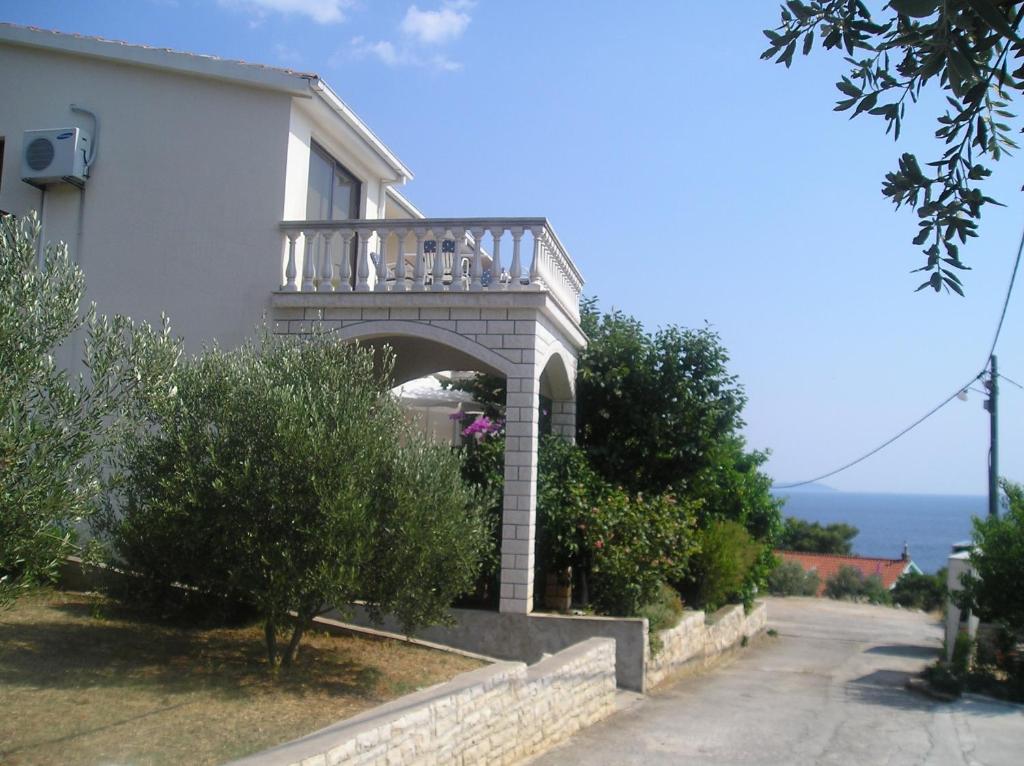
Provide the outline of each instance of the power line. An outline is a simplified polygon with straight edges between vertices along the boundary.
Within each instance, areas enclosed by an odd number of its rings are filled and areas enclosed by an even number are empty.
[[[789,489],[813,483],[831,477],[856,465],[876,454],[914,429],[968,389],[976,381],[984,376],[998,343],[1019,268],[1024,247],[1024,229],[1021,237],[996,330],[988,353],[982,368],[977,375],[921,417],[889,439],[868,452],[836,469],[808,480],[782,485],[775,485],[774,489]],[[1024,387],[1000,374],[998,376],[1023,389]]]
[[[1024,390],[1024,385],[1021,384],[999,372],[998,377],[1002,379],[1023,390]]]
[[[984,370],[958,389],[925,414],[892,437],[868,452],[838,468],[813,478],[794,483],[782,485],[774,485],[773,489],[789,489],[820,481],[846,470],[869,458],[894,442],[915,428],[940,410],[951,401],[956,398],[973,383],[984,375]]]
[[[1018,249],[999,320],[992,343],[985,361],[986,366],[995,351],[1003,325],[1007,311],[1021,259],[1022,251],[1024,251],[1024,231],[1022,231],[1021,240]]]

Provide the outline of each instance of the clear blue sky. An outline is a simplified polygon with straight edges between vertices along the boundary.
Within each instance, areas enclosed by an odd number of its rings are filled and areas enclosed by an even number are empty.
[[[1009,205],[985,213],[981,238],[964,250],[968,297],[915,293],[919,252],[908,242],[916,227],[913,214],[893,213],[878,188],[901,151],[931,152],[932,115],[913,111],[899,146],[883,135],[883,123],[832,112],[842,60],[819,52],[789,70],[758,60],[765,44],[760,29],[776,24],[778,3],[761,0],[727,2],[497,2],[286,0],[0,0],[0,20],[301,69],[320,73],[417,174],[405,191],[429,216],[544,215],[550,219],[587,278],[587,292],[655,327],[670,323],[717,328],[749,396],[746,433],[751,446],[773,450],[769,470],[779,483],[809,478],[858,456],[924,413],[980,369],[994,330],[1024,219],[1021,159],[1001,161],[988,192]],[[984,494],[989,420],[976,393],[966,403],[954,402],[901,442],[827,483],[843,490]],[[1024,391],[1002,384],[1002,474],[1024,481]],[[999,348],[1001,371],[1024,384],[1024,284],[1017,286]]]

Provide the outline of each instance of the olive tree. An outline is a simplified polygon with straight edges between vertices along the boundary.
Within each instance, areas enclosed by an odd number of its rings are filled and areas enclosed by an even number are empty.
[[[320,334],[302,340],[265,336],[230,352],[212,348],[179,366],[174,379],[174,395],[149,401],[148,424],[130,439],[118,464],[119,490],[104,528],[120,561],[138,576],[135,592],[152,601],[216,598],[253,604],[263,622],[269,663],[291,664],[313,617],[333,608],[346,609],[355,599],[365,600],[373,612],[394,612],[408,631],[445,617],[447,605],[474,582],[485,537],[477,500],[460,479],[458,457],[447,447],[428,444],[409,430],[388,388],[388,365],[375,364],[373,352]],[[278,632],[291,628],[286,647],[278,648]]]
[[[175,360],[179,349],[165,326],[159,333],[119,315],[107,320],[91,306],[83,309],[84,278],[63,244],[44,248],[42,268],[37,247],[41,230],[35,215],[24,217],[0,216],[0,605],[8,605],[25,587],[54,577],[59,564],[75,547],[76,525],[95,511],[101,494],[102,464],[111,446],[117,443],[143,377],[158,387]],[[84,339],[82,361],[88,375],[72,375],[54,359],[61,344],[75,351],[80,343]]]
[[[1019,32],[1024,10],[1017,0],[890,0],[881,6],[854,0],[787,0],[782,6],[779,26],[763,31],[771,43],[761,56],[789,67],[797,50],[809,55],[815,45],[844,54],[850,71],[835,84],[842,95],[835,110],[880,117],[896,140],[909,105],[916,103],[924,90],[930,87],[947,96],[936,119],[937,157],[921,162],[913,152],[902,153],[895,169],[886,175],[881,190],[898,208],[905,205],[917,211],[918,228],[913,244],[924,247],[925,263],[918,270],[929,274],[920,287],[964,293],[958,272],[967,268],[960,259],[959,247],[976,235],[983,207],[996,201],[984,194],[983,183],[992,173],[988,164],[1017,147],[1012,134],[1019,126],[1010,104],[1024,86],[1024,41]]]

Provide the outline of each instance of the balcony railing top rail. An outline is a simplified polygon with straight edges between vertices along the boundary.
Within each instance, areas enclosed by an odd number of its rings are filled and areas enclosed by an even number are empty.
[[[579,319],[579,299],[584,279],[546,218],[436,218],[404,220],[385,220],[285,221],[279,224],[287,243],[282,292],[384,292],[451,291],[486,292],[546,289],[574,318]],[[501,258],[502,243],[511,240],[512,260],[506,265]],[[522,256],[522,243],[528,234],[532,254],[528,265]],[[485,237],[489,237],[490,248],[484,249]]]

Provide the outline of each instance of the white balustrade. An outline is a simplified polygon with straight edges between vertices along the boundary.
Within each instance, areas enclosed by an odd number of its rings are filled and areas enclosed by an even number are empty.
[[[423,292],[489,292],[533,290],[549,292],[573,317],[579,317],[579,298],[584,280],[546,219],[505,218],[501,219],[460,219],[289,221],[280,224],[285,240],[284,282],[279,289],[286,292]],[[501,259],[502,241],[507,237],[511,242],[511,261],[506,268]],[[528,263],[523,262],[524,235],[529,237]],[[301,270],[301,285],[295,279]]]

